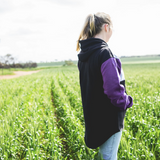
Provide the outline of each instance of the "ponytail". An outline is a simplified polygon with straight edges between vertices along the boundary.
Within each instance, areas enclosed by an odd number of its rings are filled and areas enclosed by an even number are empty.
[[[112,25],[112,23],[109,15],[105,13],[101,12],[96,13],[98,14],[89,14],[87,17],[81,32],[78,39],[77,44],[76,51],[79,51],[80,50],[80,46],[79,41],[82,40],[87,39],[93,37],[97,34],[102,30],[102,25],[106,23],[107,24]]]
[[[80,50],[79,41],[82,40],[89,38],[94,36],[95,32],[95,26],[94,15],[91,14],[87,16],[86,20],[81,32],[77,42],[77,46],[76,51],[79,51]]]

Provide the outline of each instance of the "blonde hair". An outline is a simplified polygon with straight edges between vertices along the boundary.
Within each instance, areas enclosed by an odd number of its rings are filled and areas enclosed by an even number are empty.
[[[82,40],[83,40],[93,37],[97,34],[101,32],[102,28],[103,23],[104,24],[109,24],[107,25],[112,26],[112,22],[110,16],[108,14],[101,12],[99,12],[95,14],[89,14],[86,19],[84,25],[80,34],[77,42],[77,46],[76,51],[79,51],[80,49],[79,41]]]

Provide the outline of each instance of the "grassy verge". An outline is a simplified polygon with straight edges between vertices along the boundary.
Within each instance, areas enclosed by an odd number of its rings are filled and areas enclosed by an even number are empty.
[[[0,75],[14,75],[13,71],[12,71],[8,69],[4,69],[2,70],[1,68],[0,73]]]

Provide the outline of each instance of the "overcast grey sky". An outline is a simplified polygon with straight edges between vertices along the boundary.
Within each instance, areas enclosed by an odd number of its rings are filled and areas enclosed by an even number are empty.
[[[17,57],[19,61],[26,61],[30,60],[39,62],[40,61],[54,61],[55,59],[62,60],[70,59],[75,60],[77,59],[76,44],[78,37],[87,15],[91,13],[102,12],[109,13],[113,21],[114,31],[109,43],[108,43],[113,53],[118,56],[131,55],[160,54],[160,49],[159,45],[160,39],[160,0],[82,0],[10,0],[0,0],[0,56],[9,53]]]

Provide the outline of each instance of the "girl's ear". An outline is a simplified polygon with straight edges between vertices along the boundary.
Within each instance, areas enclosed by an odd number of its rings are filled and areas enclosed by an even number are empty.
[[[109,27],[108,29],[108,24],[104,24],[104,28],[107,33],[108,31]]]

